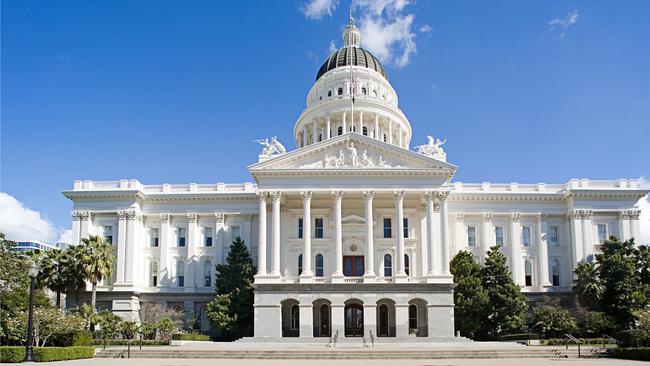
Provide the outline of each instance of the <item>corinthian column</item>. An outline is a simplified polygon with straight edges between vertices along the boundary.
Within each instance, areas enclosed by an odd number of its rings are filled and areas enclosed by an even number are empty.
[[[267,247],[266,212],[266,206],[267,192],[258,192],[257,196],[259,204],[259,223],[258,232],[259,230],[258,239],[258,276],[265,276],[267,273],[267,268],[266,266],[267,262],[266,245]]]
[[[523,286],[524,284],[524,279],[522,274],[521,253],[521,242],[520,240],[521,234],[520,213],[513,213],[511,219],[510,247],[511,253],[512,272],[513,278],[516,284]]]
[[[280,276],[280,210],[281,192],[271,192],[270,196],[272,200],[272,264],[271,275],[276,276]]]
[[[447,199],[449,192],[438,192],[438,197],[440,201],[440,225],[442,244],[442,274],[447,275],[451,272],[449,270],[450,254],[449,231],[448,224],[448,210]]]
[[[343,277],[342,242],[342,234],[341,211],[342,199],[343,191],[333,191],[332,193],[334,204],[334,229],[335,251],[335,268],[332,277]]]
[[[396,216],[397,226],[397,256],[396,260],[397,266],[396,277],[406,277],[405,269],[404,252],[404,233],[403,210],[403,200],[405,196],[405,191],[394,191],[394,196]]]
[[[549,231],[548,223],[542,223],[542,215],[540,214],[537,218],[537,238],[539,241],[539,247],[538,245],[539,253],[539,274],[540,280],[539,282],[541,286],[545,287],[552,286],[549,280],[548,265],[548,238],[550,234]],[[543,225],[545,226],[545,230],[542,229]]]
[[[313,276],[311,261],[312,254],[311,253],[311,212],[310,214],[312,191],[302,191],[301,194],[303,201],[303,268],[301,276],[302,277],[308,278]]]
[[[364,191],[363,193],[365,214],[365,237],[366,241],[365,246],[366,251],[365,254],[365,270],[364,277],[375,277],[374,266],[374,249],[373,216],[373,201],[374,191]]]
[[[435,276],[439,270],[438,269],[436,263],[436,254],[434,248],[434,204],[435,192],[429,191],[425,193],[427,216],[426,226],[427,230],[427,250],[429,255],[427,276]]]

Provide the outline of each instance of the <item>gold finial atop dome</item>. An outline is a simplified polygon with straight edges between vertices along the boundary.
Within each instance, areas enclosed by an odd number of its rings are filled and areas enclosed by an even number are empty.
[[[354,24],[354,19],[352,16],[352,9],[350,9],[349,18],[349,22],[344,31],[342,36],[344,41],[344,47],[359,47],[360,43],[360,33]]]

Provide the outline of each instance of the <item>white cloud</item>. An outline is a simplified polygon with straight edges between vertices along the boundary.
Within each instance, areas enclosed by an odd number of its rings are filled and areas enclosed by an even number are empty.
[[[66,229],[62,230],[59,237],[57,241],[58,243],[62,243],[71,244],[72,242],[72,230],[70,229]]]
[[[549,32],[552,32],[556,30],[560,30],[560,38],[564,38],[568,29],[572,26],[577,23],[579,15],[578,11],[574,9],[574,11],[567,13],[564,18],[554,18],[548,22],[549,28]]]
[[[4,233],[7,239],[18,241],[22,241],[35,240],[47,243],[54,243],[57,239],[71,237],[71,231],[60,228],[56,228],[53,224],[44,218],[40,212],[30,209],[11,195],[0,192],[0,232]]]
[[[384,63],[391,64],[399,68],[406,66],[410,62],[410,58],[416,51],[415,34],[412,28],[414,18],[414,14],[406,12],[406,6],[410,3],[406,0],[353,0],[352,6],[361,13],[358,25],[362,35],[361,40],[362,44]]]
[[[331,40],[329,44],[328,51],[328,55],[338,50],[338,48],[335,43],[334,40]]]
[[[433,28],[427,24],[424,24],[418,28],[418,31],[421,33],[429,33],[433,31]]]
[[[332,16],[333,12],[338,4],[338,0],[311,0],[306,3],[302,5],[300,9],[303,14],[308,18],[314,20],[318,20],[322,19],[325,15]]]
[[[646,195],[646,196],[638,201],[637,205],[641,211],[639,219],[640,229],[640,234],[636,241],[639,244],[650,245],[650,195]],[[641,188],[650,189],[650,182],[643,177],[639,178],[639,183]]]

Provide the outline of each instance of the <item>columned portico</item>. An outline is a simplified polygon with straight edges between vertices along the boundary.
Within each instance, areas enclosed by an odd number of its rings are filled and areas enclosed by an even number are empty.
[[[280,246],[281,234],[280,211],[281,193],[276,191],[269,194],[272,201],[272,267],[271,276],[280,276],[280,260],[281,250]]]
[[[342,201],[343,191],[332,191],[333,202],[334,230],[335,264],[335,268],[332,274],[332,279],[335,280],[343,277],[342,238]]]
[[[404,250],[404,234],[403,203],[405,195],[405,191],[394,191],[395,211],[395,216],[397,227],[397,246],[396,257],[397,266],[396,277],[406,277],[405,267]]]
[[[267,260],[266,248],[267,246],[266,242],[267,236],[266,222],[267,220],[266,215],[267,211],[266,204],[267,196],[268,196],[267,192],[258,192],[257,196],[259,208],[258,209],[259,220],[258,225],[258,271],[257,276],[265,276],[267,273],[267,266],[266,268]]]
[[[435,250],[434,245],[434,201],[436,197],[436,193],[432,191],[427,191],[425,194],[427,216],[426,220],[427,232],[427,250],[429,255],[428,262],[429,267],[427,273],[427,277],[432,277],[438,274],[439,270],[436,264],[437,259]]]
[[[366,239],[365,248],[365,272],[364,277],[369,278],[375,277],[374,266],[374,242],[373,219],[373,203],[374,191],[364,191],[363,193],[365,217],[365,241]]]
[[[303,265],[301,277],[304,280],[309,280],[313,275],[311,260],[312,255],[311,246],[311,238],[312,234],[311,225],[311,205],[312,191],[301,191],[301,195],[303,203]]]

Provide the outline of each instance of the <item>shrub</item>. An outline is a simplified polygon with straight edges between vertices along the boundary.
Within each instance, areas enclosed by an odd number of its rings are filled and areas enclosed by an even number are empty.
[[[63,332],[54,334],[48,344],[52,346],[60,347],[83,346],[92,346],[92,332],[85,330],[79,330],[81,331]]]
[[[616,337],[621,343],[621,347],[645,347],[650,346],[650,334],[644,330],[636,329],[628,330],[621,331],[617,333]]]
[[[601,336],[606,333],[609,334],[614,330],[616,326],[615,321],[612,317],[603,312],[587,312],[581,324],[582,331],[587,335],[594,336]]]
[[[197,341],[209,341],[211,340],[209,335],[197,334],[174,334],[172,338],[174,340],[178,340]]]
[[[616,358],[626,359],[633,360],[650,361],[650,348],[646,347],[644,348],[619,348],[613,349],[613,356]]]
[[[600,338],[579,338],[583,345],[596,345],[611,344],[614,342],[610,339]],[[553,338],[549,339],[540,341],[540,345],[564,345],[568,342],[566,338]],[[575,343],[569,342],[570,345]]]
[[[576,332],[577,328],[577,323],[571,312],[565,309],[557,309],[546,307],[540,307],[535,310],[533,317],[533,328],[542,334],[544,338],[556,337],[566,333],[570,334]]]
[[[37,347],[33,349],[33,357],[36,362],[47,362],[65,360],[81,359],[94,357],[95,348],[91,346],[74,346],[72,347]]]
[[[5,363],[15,363],[24,362],[26,355],[26,350],[24,346],[0,346],[0,362]]]
[[[534,333],[523,333],[519,334],[512,334],[504,335],[500,337],[500,340],[504,341],[523,340],[535,340],[539,339],[539,338],[538,334]]]

